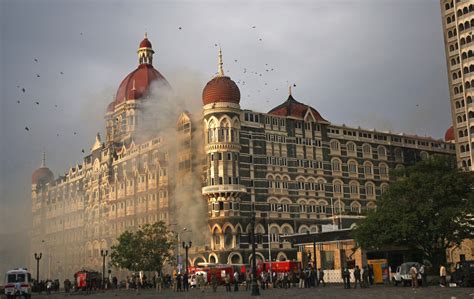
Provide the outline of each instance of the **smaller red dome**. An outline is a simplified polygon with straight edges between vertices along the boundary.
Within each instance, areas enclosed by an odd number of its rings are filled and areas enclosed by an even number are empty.
[[[452,125],[446,132],[445,135],[445,141],[448,142],[455,141],[454,129]]]
[[[151,43],[146,36],[140,43],[139,46],[139,48],[152,48],[152,44]]]
[[[294,99],[291,94],[290,94],[287,100],[283,103],[269,111],[268,114],[282,116],[290,116],[298,118],[304,118],[308,110],[311,110],[317,122],[323,122],[327,123],[328,121],[323,118],[317,110],[312,107],[299,102]]]
[[[33,172],[32,177],[32,184],[44,184],[53,181],[54,177],[54,175],[50,169],[46,167],[40,167]]]
[[[203,90],[202,96],[203,104],[206,105],[211,103],[222,102],[228,102],[238,104],[240,103],[240,91],[236,83],[227,76],[216,76],[210,81],[206,85]]]

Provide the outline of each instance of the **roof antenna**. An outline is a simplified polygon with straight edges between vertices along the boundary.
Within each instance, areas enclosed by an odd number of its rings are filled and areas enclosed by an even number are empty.
[[[224,76],[223,64],[222,57],[222,51],[220,46],[219,45],[218,62],[218,76],[222,77],[223,76]]]
[[[46,155],[44,151],[43,150],[42,157],[42,162],[41,166],[42,168],[46,167],[45,161],[46,159]]]

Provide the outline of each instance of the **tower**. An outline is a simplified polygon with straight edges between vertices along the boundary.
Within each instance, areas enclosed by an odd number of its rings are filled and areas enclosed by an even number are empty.
[[[463,169],[472,171],[474,168],[472,164],[474,152],[472,148],[474,137],[474,106],[473,102],[474,92],[474,63],[471,58],[474,57],[474,37],[472,32],[474,12],[474,1],[444,0],[440,0],[441,10],[448,75],[452,117],[453,131],[448,130],[446,134],[446,138],[454,139],[456,146],[456,155],[459,167]]]
[[[239,179],[239,165],[241,145],[239,140],[240,136],[240,91],[236,84],[229,77],[224,75],[221,49],[219,49],[218,62],[218,73],[205,87],[202,94],[205,137],[205,150],[207,157],[207,169],[205,185],[202,189],[202,193],[208,199],[208,206],[209,226],[211,230],[211,248],[213,252],[210,256],[209,262],[228,262],[230,252],[239,248],[239,237],[242,232],[241,215],[241,197],[245,195],[247,191],[245,186],[241,185]],[[243,262],[240,253],[237,260],[231,262]]]

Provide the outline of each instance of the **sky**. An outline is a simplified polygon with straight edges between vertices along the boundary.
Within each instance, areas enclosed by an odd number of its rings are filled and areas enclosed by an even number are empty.
[[[240,85],[242,108],[265,112],[284,101],[288,95],[288,85],[293,85],[294,98],[317,109],[324,118],[336,124],[443,138],[451,122],[448,85],[439,0],[394,0],[234,1],[117,1],[1,0],[0,9],[0,234],[25,230],[27,221],[20,221],[23,216],[28,217],[31,201],[31,173],[40,166],[42,151],[46,152],[46,165],[58,176],[83,159],[82,148],[88,153],[97,132],[104,132],[104,114],[107,104],[112,101],[122,79],[138,65],[136,50],[146,31],[155,51],[154,65],[168,80],[174,89],[185,88],[173,84],[187,82],[180,77],[191,77],[203,87],[217,71],[217,44],[222,47],[225,73]],[[188,94],[200,104],[202,88],[196,88]]]

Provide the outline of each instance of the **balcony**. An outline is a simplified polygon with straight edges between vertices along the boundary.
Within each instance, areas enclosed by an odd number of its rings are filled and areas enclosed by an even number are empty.
[[[231,196],[236,196],[242,193],[246,193],[247,191],[245,186],[236,184],[224,184],[220,185],[216,185],[208,186],[202,188],[202,193],[203,195],[207,195],[226,196],[224,197]]]

